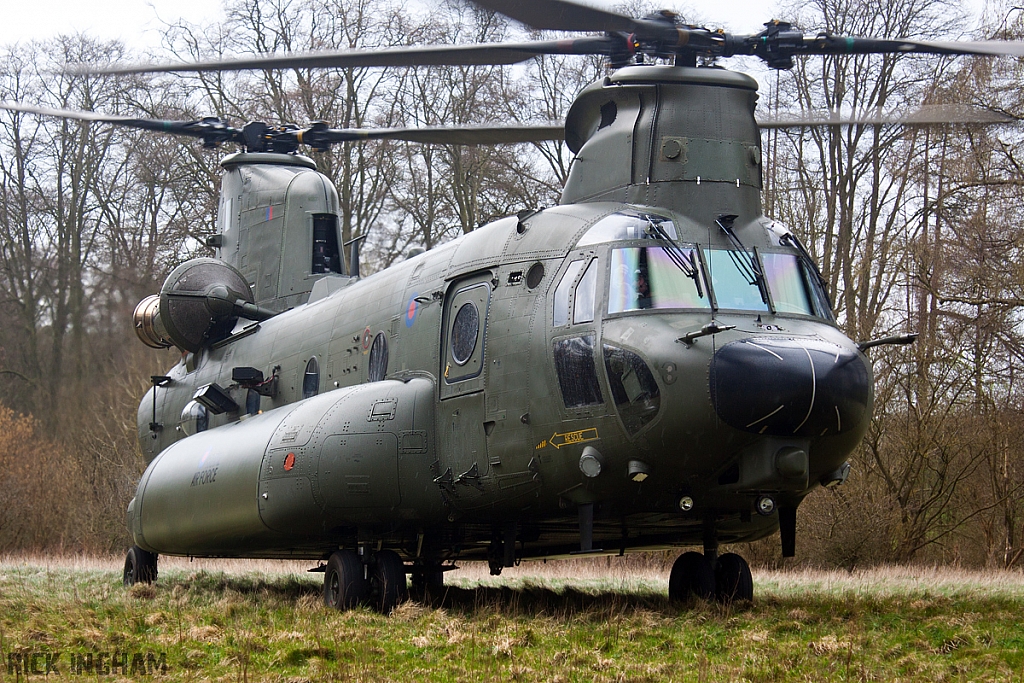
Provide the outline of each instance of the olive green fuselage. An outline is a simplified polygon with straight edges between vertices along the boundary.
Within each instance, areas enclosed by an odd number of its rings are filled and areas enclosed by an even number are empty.
[[[597,256],[599,292],[608,292],[610,243],[569,250],[590,225],[625,205],[594,203],[549,210],[527,219],[524,232],[509,218],[258,324],[239,324],[235,336],[185,359],[168,373],[172,381],[156,390],[157,420],[168,427],[151,435],[152,395],[139,404],[140,440],[157,455],[140,484],[130,523],[138,544],[157,552],[188,555],[319,556],[338,546],[369,539],[414,546],[420,534],[464,557],[484,552],[495,525],[520,524],[523,556],[563,554],[577,547],[576,510],[581,503],[596,503],[595,544],[606,549],[657,547],[701,542],[709,509],[720,541],[756,538],[775,530],[774,519],[750,515],[754,491],[782,491],[799,500],[824,473],[834,471],[862,436],[862,428],[813,438],[762,436],[729,426],[717,416],[708,385],[713,351],[733,340],[806,337],[853,349],[853,345],[829,323],[809,317],[721,310],[713,317],[737,328],[685,344],[676,340],[712,320],[712,311],[637,311],[607,315],[606,297],[598,297],[594,322],[553,326],[554,289],[573,258]],[[660,406],[654,419],[631,436],[613,402],[606,365],[597,352],[594,366],[603,402],[567,409],[553,358],[553,345],[560,339],[583,336],[634,352],[645,360],[659,386]],[[197,387],[216,381],[244,406],[246,389],[231,385],[231,369],[238,366],[260,368],[269,377],[279,366],[277,397],[261,397],[261,414],[240,420],[238,412],[210,417],[209,430],[187,438],[172,426]],[[452,382],[449,333],[453,295],[483,288],[478,376]],[[761,444],[772,454],[787,445],[807,450],[808,472],[795,483],[768,476],[755,482],[718,483],[724,470]],[[368,383],[370,348],[378,333],[388,340],[386,380]],[[300,401],[305,369],[314,356],[320,369],[317,396]],[[579,459],[588,445],[601,453],[603,471],[594,478],[582,473]],[[749,246],[772,249],[765,229],[756,223],[741,233]],[[627,478],[629,460],[646,462],[652,472],[642,483]],[[529,288],[526,274],[539,262],[545,275]],[[683,513],[677,503],[683,493],[695,498],[694,510]],[[283,461],[291,452],[296,459],[286,471]]]
[[[583,91],[567,120],[567,141],[578,154],[561,205],[521,218],[505,218],[364,279],[327,274],[293,281],[314,283],[306,303],[299,284],[280,289],[290,309],[260,323],[239,322],[232,335],[183,358],[139,405],[139,438],[150,463],[128,512],[135,543],[153,552],[185,555],[324,558],[340,547],[391,547],[407,558],[549,558],[581,550],[582,526],[593,516],[593,549],[612,552],[759,539],[779,528],[778,516],[756,514],[757,501],[766,494],[790,510],[839,467],[864,435],[871,409],[870,365],[814,299],[813,266],[760,211],[760,139],[752,116],[757,88],[750,79],[719,70],[636,67]],[[649,275],[672,246],[655,234],[600,232],[619,218],[672,226],[700,281],[698,302],[654,305],[622,281]],[[791,293],[769,276],[752,304],[730,294],[717,253],[767,270],[774,262],[804,269],[789,282],[804,292],[805,304],[787,305]],[[187,437],[195,423],[179,417],[197,389],[214,382],[225,389],[239,409],[209,416],[208,429]],[[258,396],[232,380],[233,368],[256,368],[277,387]],[[244,167],[237,181],[237,205],[269,218],[272,212],[244,196]],[[693,281],[672,268],[660,271],[678,295]],[[263,273],[253,254],[243,255],[232,265]],[[235,249],[248,244],[225,229]],[[724,227],[730,225],[743,248],[730,240]]]

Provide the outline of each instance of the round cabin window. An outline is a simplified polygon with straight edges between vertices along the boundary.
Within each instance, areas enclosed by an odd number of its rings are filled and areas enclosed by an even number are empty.
[[[368,367],[368,381],[373,382],[380,381],[384,379],[386,375],[388,363],[388,346],[386,336],[383,332],[379,332],[375,337],[369,352]]]
[[[530,289],[536,288],[541,282],[544,276],[545,271],[542,263],[538,262],[533,264],[527,273],[526,280],[527,287]]]
[[[473,302],[466,302],[458,311],[454,320],[451,336],[451,350],[452,358],[458,366],[465,365],[471,357],[476,347],[480,321],[478,309]]]

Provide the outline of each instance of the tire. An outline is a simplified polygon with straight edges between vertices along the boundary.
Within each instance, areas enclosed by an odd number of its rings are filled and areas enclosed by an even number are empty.
[[[440,569],[440,565],[432,565],[416,567],[412,575],[412,584],[415,589],[422,592],[437,592],[443,590],[444,586],[444,572]]]
[[[372,589],[372,603],[375,609],[384,614],[388,614],[398,605],[408,599],[408,591],[405,568],[401,559],[395,551],[385,549],[378,552],[375,557],[371,575]]]
[[[138,583],[152,583],[156,581],[158,576],[157,563],[157,555],[144,550],[138,546],[134,546],[127,552],[123,572],[123,585],[129,587]]]
[[[365,600],[369,592],[369,586],[364,574],[364,567],[358,555],[353,550],[341,550],[333,553],[330,557],[325,570],[323,595],[325,605],[340,610],[346,610],[355,607]]]
[[[687,602],[691,597],[695,597],[707,600],[715,596],[715,575],[710,562],[704,555],[693,551],[682,554],[674,563],[670,574],[669,585],[669,599],[674,602]]]
[[[728,603],[738,600],[753,600],[753,587],[752,578],[748,563],[740,556],[734,553],[728,553],[719,557],[715,573],[716,597],[719,602]]]

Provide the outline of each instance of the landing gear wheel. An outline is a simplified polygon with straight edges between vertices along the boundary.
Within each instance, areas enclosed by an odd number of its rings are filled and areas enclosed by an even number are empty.
[[[715,575],[710,562],[704,555],[693,551],[682,554],[674,563],[670,574],[669,585],[669,597],[672,602],[683,602],[692,597],[696,597],[707,600],[715,596]]]
[[[129,587],[137,583],[154,583],[157,579],[157,555],[144,550],[138,546],[134,546],[127,552],[123,572],[123,585]]]
[[[405,568],[401,559],[395,551],[385,549],[378,552],[373,561],[371,576],[371,584],[372,592],[371,599],[373,607],[384,614],[388,614],[399,604],[408,599],[408,591]]]
[[[330,556],[325,570],[323,594],[325,605],[341,610],[351,609],[365,600],[369,592],[369,584],[364,575],[364,567],[358,555],[353,550],[340,550],[335,552]]]
[[[412,585],[418,591],[436,593],[444,589],[444,573],[438,564],[430,564],[416,567],[412,575]]]
[[[716,595],[717,600],[724,603],[730,603],[737,600],[753,600],[753,589],[752,578],[748,563],[740,556],[734,553],[728,553],[719,557],[715,573]]]

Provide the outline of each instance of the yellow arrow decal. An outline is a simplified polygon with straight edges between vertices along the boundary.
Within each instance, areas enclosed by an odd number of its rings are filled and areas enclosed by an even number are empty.
[[[549,443],[557,449],[563,446],[581,443],[599,439],[597,428],[588,428],[586,429],[565,433],[556,433],[550,438]]]

